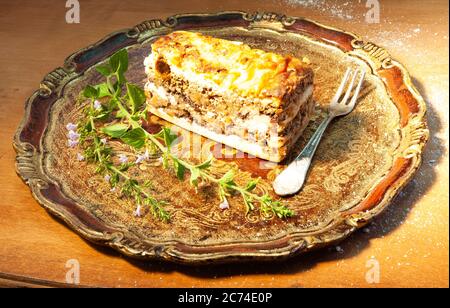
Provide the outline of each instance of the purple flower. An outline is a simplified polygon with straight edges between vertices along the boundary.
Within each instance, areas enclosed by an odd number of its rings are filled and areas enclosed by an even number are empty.
[[[147,149],[144,154],[142,154],[138,155],[136,160],[135,163],[138,164],[149,158],[149,154]]]
[[[68,134],[68,138],[71,140],[75,141],[79,140],[80,136],[81,135],[72,130],[70,130]]]
[[[226,198],[224,196],[224,199],[222,203],[220,203],[219,208],[223,210],[227,209],[229,208],[229,204]]]
[[[120,163],[124,164],[128,162],[128,158],[125,154],[121,154],[120,153],[119,158]]]
[[[66,126],[66,129],[70,131],[72,131],[76,129],[77,128],[77,124],[72,123],[68,123]]]
[[[135,217],[140,217],[141,215],[141,208],[140,204],[138,204],[136,209],[133,213]]]
[[[85,158],[82,154],[78,153],[77,154],[77,160],[79,161],[83,161]]]
[[[74,148],[77,144],[78,146],[78,140],[74,140],[68,139],[68,146],[72,148]]]
[[[135,164],[139,164],[146,159],[141,155],[138,155],[135,161]]]
[[[95,110],[100,110],[102,107],[102,105],[100,101],[96,100],[94,101],[94,105],[93,105]]]
[[[104,177],[104,180],[107,182],[109,182],[111,178],[112,177],[108,174],[107,173]]]
[[[76,146],[79,142],[80,134],[77,133],[73,130],[69,130],[68,135],[68,146],[72,148]],[[70,123],[66,126],[69,127],[69,124],[73,124],[71,123]],[[73,126],[70,127],[73,128]]]
[[[107,139],[106,138],[102,138],[101,140],[100,138],[100,142],[105,145],[107,141]]]

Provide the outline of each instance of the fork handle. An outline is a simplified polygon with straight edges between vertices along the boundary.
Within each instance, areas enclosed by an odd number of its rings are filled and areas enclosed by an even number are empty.
[[[326,130],[326,129],[333,118],[331,115],[327,115],[326,117],[321,123],[304,148],[294,161],[296,161],[303,160],[301,161],[309,160],[308,166],[305,168],[308,169],[309,167],[309,163],[310,163],[312,159],[323,135]]]
[[[275,179],[272,185],[277,195],[285,196],[297,193],[302,187],[306,178],[313,156],[327,127],[333,118],[333,115],[327,115],[325,119],[321,123],[302,151]]]

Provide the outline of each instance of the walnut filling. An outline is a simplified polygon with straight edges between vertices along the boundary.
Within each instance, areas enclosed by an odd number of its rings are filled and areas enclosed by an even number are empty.
[[[299,135],[309,121],[309,119],[314,110],[314,104],[311,96],[307,97],[305,102],[303,102],[294,118],[287,125],[280,133],[278,124],[271,122],[269,117],[258,115],[247,118],[245,121],[238,117],[235,117],[228,122],[223,121],[223,117],[212,111],[202,111],[189,97],[179,93],[171,93],[163,88],[156,86],[153,82],[148,82],[145,87],[147,96],[147,101],[154,109],[164,113],[169,116],[180,119],[192,124],[203,127],[208,130],[217,134],[238,136],[261,146],[278,147],[287,143],[292,135]]]
[[[306,109],[305,103],[312,94],[312,84],[302,83],[295,92],[290,95],[285,110],[278,110],[279,115],[272,115],[270,108],[266,108],[254,100],[252,101],[238,97],[219,95],[208,88],[201,87],[186,80],[179,77],[173,76],[173,74],[167,75],[163,78],[155,78],[153,74],[149,74],[149,80],[146,86],[149,92],[158,92],[161,98],[168,98],[164,100],[150,100],[150,103],[157,108],[165,108],[168,114],[180,117],[188,117],[194,119],[198,124],[208,126],[215,131],[219,132],[223,132],[226,127],[233,126],[241,130],[244,128],[249,129],[251,133],[255,131],[259,133],[275,129],[279,135],[286,135],[286,128],[302,109]]]

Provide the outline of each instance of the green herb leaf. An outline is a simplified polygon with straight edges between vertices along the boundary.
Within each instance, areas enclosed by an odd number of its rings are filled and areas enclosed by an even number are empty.
[[[149,206],[152,213],[154,217],[157,217],[162,220],[166,222],[170,220],[170,214],[164,209],[164,205],[167,203],[163,201],[159,201],[151,197],[149,197],[143,200],[143,204]]]
[[[222,176],[222,177],[219,181],[219,183],[227,185],[231,185],[234,184],[233,180],[235,176],[234,170],[232,169],[230,169],[226,174]]]
[[[219,185],[219,197],[221,202],[223,202],[225,200],[227,195],[229,195],[224,189],[222,185]]]
[[[142,184],[141,186],[144,188],[151,188],[152,186],[152,184],[150,180],[145,180]]]
[[[113,188],[114,187],[119,183],[120,178],[118,173],[114,173],[111,177],[110,180],[110,184]]]
[[[126,84],[126,85],[128,97],[129,97],[130,105],[133,115],[136,111],[138,111],[141,106],[145,103],[146,99],[145,92],[139,87],[133,84],[129,83]]]
[[[177,135],[172,133],[170,128],[164,127],[162,131],[163,133],[163,138],[166,145],[169,150],[172,144],[178,137]]]
[[[107,106],[109,111],[112,112],[116,109],[117,105],[117,100],[114,98],[112,98],[108,101]]]
[[[122,172],[126,171],[135,164],[128,162],[128,163],[124,163],[120,165],[118,169]]]
[[[84,133],[86,134],[92,132],[92,126],[90,121],[86,121],[86,122],[82,128],[81,133],[85,132]]]
[[[100,65],[95,68],[101,75],[102,75],[106,77],[110,76],[112,72],[111,73],[111,69],[109,65]]]
[[[210,166],[211,168],[212,158],[209,159],[205,161],[200,164],[196,165],[195,167],[202,170],[208,169]]]
[[[146,136],[145,132],[142,128],[138,127],[126,132],[126,133],[121,136],[121,140],[125,143],[135,148],[135,149],[139,149],[143,147],[145,144],[146,140]]]
[[[109,63],[111,68],[114,73],[119,73],[121,74],[118,74],[123,76],[123,73],[127,71],[128,67],[128,53],[126,49],[122,49],[110,56]]]
[[[123,72],[121,70],[120,72],[120,67],[119,70],[117,73],[117,81],[119,85],[122,85],[126,83],[126,79]]]
[[[119,97],[121,95],[122,89],[121,84],[118,82],[114,82],[112,85],[112,89],[114,93],[112,94],[116,97]]]
[[[288,208],[279,201],[276,201],[271,198],[268,194],[266,194],[261,197],[261,209],[265,215],[269,215],[269,211],[273,213],[280,218],[286,218],[294,216],[294,212]]]
[[[104,127],[100,130],[104,133],[114,138],[119,138],[123,136],[125,134],[129,127],[128,125],[121,123],[117,123],[107,126]]]
[[[95,99],[98,98],[99,93],[98,89],[90,85],[87,85],[83,91],[83,96],[87,98]]]
[[[104,120],[108,118],[110,113],[109,111],[105,111],[103,112],[102,112],[93,117],[94,119],[99,120]]]
[[[107,83],[102,83],[95,86],[96,90],[97,88],[98,94],[98,98],[102,98],[104,97],[111,96],[111,94],[108,87]]]
[[[249,192],[253,191],[256,187],[259,181],[259,179],[256,179],[249,181],[246,186],[245,189],[245,190]]]
[[[167,153],[163,153],[162,158],[163,167],[166,169],[168,169],[169,165],[168,156],[167,158]]]
[[[174,166],[176,173],[177,177],[179,180],[183,180],[186,169],[182,164],[180,164],[178,160],[174,159],[173,162],[174,162]]]
[[[252,198],[247,196],[243,194],[242,195],[244,202],[245,206],[246,204],[246,213],[250,212],[248,211],[253,211],[255,207],[254,208],[253,200]]]
[[[198,185],[198,180],[200,176],[200,170],[197,168],[194,168],[190,169],[190,184],[195,187],[199,186]]]
[[[116,113],[116,118],[122,119],[120,118],[125,118],[127,115],[125,111],[121,109],[119,109]]]

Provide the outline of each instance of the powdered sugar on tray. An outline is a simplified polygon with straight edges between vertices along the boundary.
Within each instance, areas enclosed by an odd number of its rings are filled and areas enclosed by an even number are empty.
[[[330,14],[335,17],[345,20],[350,20],[354,19],[354,11],[352,7],[352,1],[347,1],[343,3],[338,4],[334,4],[324,0],[285,0],[286,4],[290,6],[300,6],[313,9],[322,12]]]

